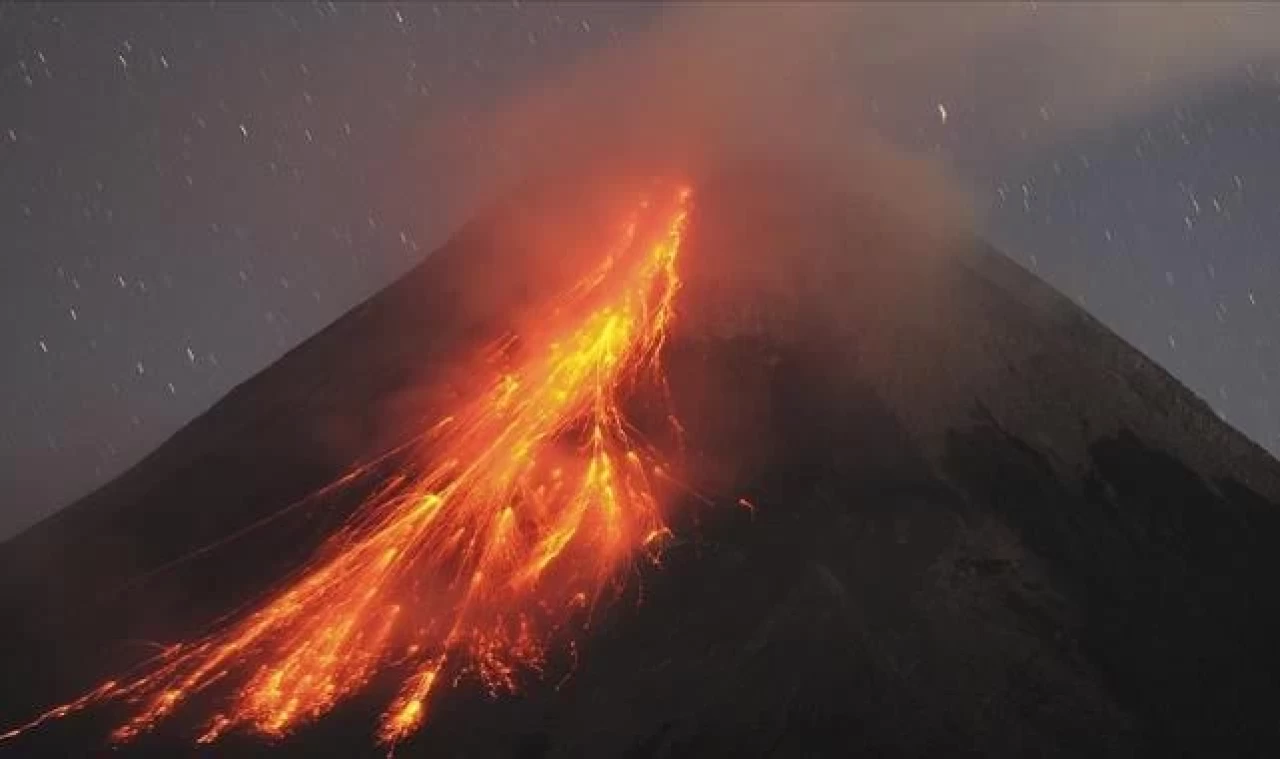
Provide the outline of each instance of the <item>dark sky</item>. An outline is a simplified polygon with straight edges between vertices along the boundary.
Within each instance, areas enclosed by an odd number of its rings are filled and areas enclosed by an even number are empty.
[[[424,167],[406,199],[400,161],[422,123],[459,105],[496,100],[556,67],[614,44],[652,21],[653,10],[631,4],[447,3],[433,5],[229,4],[0,5],[0,348],[0,539],[119,474],[232,388],[396,277],[445,238],[468,208]],[[959,92],[923,92],[895,114],[893,128],[917,148],[936,153],[976,189],[985,233],[1178,376],[1235,425],[1272,450],[1280,452],[1280,402],[1271,403],[1280,375],[1280,250],[1280,70],[1260,63],[1237,68],[1160,106],[1033,150],[1005,149],[992,133],[1032,135],[1045,123],[993,124]]]

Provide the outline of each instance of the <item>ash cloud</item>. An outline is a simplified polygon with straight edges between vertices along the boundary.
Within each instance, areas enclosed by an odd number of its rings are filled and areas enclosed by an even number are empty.
[[[421,145],[435,170],[466,181],[474,196],[483,188],[509,185],[524,176],[573,167],[572,163],[670,163],[684,167],[736,157],[799,151],[845,169],[851,182],[884,182],[884,195],[909,194],[928,214],[962,206],[958,184],[935,162],[909,155],[910,137],[885,126],[883,114],[923,115],[995,125],[991,140],[1009,138],[1002,150],[1031,151],[1159,106],[1251,61],[1280,54],[1280,7],[1272,4],[1044,3],[918,3],[708,3],[655,7],[648,27],[539,81],[513,97],[454,114],[424,131]]]

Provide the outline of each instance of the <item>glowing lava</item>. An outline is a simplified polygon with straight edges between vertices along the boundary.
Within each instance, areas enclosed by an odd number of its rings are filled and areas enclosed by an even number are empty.
[[[112,735],[124,741],[151,729],[193,697],[222,682],[229,694],[198,739],[206,743],[235,728],[275,737],[328,712],[336,703],[363,688],[380,669],[397,665],[407,674],[398,694],[383,715],[377,738],[391,745],[422,726],[434,691],[468,675],[478,678],[491,693],[514,691],[519,669],[540,670],[551,635],[599,597],[630,560],[651,551],[667,533],[654,485],[662,467],[654,450],[638,439],[619,403],[639,383],[662,383],[659,357],[671,323],[679,281],[676,263],[690,208],[690,191],[683,187],[640,203],[594,271],[557,300],[537,329],[498,347],[517,356],[486,391],[434,430],[417,465],[386,482],[294,578],[245,617],[197,641],[176,646],[134,678],[104,684],[81,699],[50,711],[27,727],[106,701],[122,699],[136,705],[135,715]]]

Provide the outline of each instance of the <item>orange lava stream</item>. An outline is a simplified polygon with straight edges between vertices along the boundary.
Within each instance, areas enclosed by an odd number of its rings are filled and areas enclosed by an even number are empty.
[[[638,382],[662,383],[659,361],[680,283],[675,266],[690,208],[690,189],[681,187],[657,202],[642,202],[596,270],[563,295],[534,334],[522,335],[517,351],[524,358],[436,430],[421,468],[396,476],[358,510],[292,581],[246,616],[203,639],[174,647],[134,679],[107,683],[4,737],[105,700],[124,699],[136,705],[135,715],[112,735],[125,741],[151,729],[197,694],[226,679],[230,693],[198,739],[207,743],[236,728],[276,737],[331,710],[336,703],[360,690],[384,667],[403,666],[407,677],[382,717],[377,738],[391,745],[416,731],[423,723],[433,691],[466,675],[476,677],[492,693],[515,691],[518,671],[541,669],[551,634],[599,597],[627,561],[655,550],[667,531],[654,485],[662,470],[657,454],[631,430],[619,403]]]

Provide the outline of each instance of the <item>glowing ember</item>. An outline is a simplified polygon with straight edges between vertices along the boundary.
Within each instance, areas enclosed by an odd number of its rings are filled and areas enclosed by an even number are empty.
[[[433,692],[467,674],[478,679],[491,694],[513,691],[519,669],[541,669],[549,636],[601,595],[622,565],[668,536],[652,481],[662,469],[654,451],[636,439],[618,404],[637,381],[662,382],[659,358],[671,321],[679,282],[675,265],[689,211],[690,190],[682,187],[661,202],[642,201],[599,266],[557,301],[537,332],[520,336],[522,360],[432,433],[421,469],[401,473],[379,490],[292,581],[242,619],[198,641],[174,647],[131,681],[109,682],[0,739],[106,700],[122,698],[138,705],[136,714],[112,735],[124,741],[148,730],[214,683],[226,681],[231,695],[198,738],[206,743],[235,728],[275,737],[328,712],[337,702],[363,688],[383,666],[404,666],[408,677],[382,717],[378,740],[391,745],[418,729],[427,717]]]

